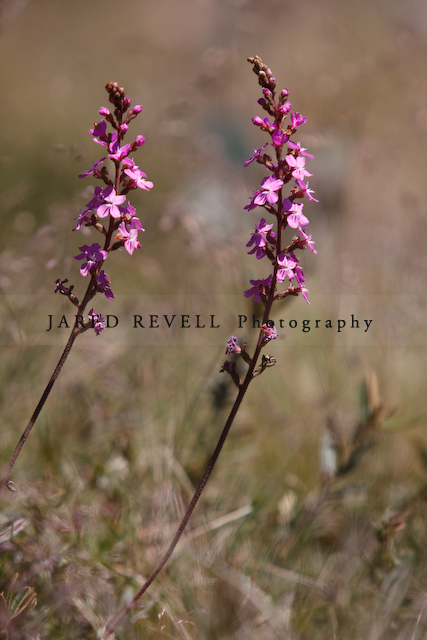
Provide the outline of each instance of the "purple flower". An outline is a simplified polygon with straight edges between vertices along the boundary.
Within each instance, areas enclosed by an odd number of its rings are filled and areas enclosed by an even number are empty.
[[[298,113],[293,113],[293,112],[290,114],[291,118],[291,128],[295,128],[307,122],[307,118]]]
[[[106,129],[107,123],[103,118],[99,123],[95,124],[93,129],[88,130],[94,137],[95,142],[104,146],[107,146],[106,135]]]
[[[225,372],[229,373],[231,374],[233,370],[233,363],[232,363],[229,361],[225,361],[221,369],[220,368],[220,373]]]
[[[103,195],[103,188],[101,187],[95,187],[94,192],[94,196],[87,204],[88,211],[92,211],[93,209],[97,209],[103,202],[102,193]]]
[[[84,245],[78,249],[83,252],[74,258],[78,260],[84,259],[87,261],[82,264],[80,271],[81,275],[86,276],[92,271],[96,270],[99,262],[103,262],[107,257],[108,255],[107,251],[101,249],[100,245],[97,243],[95,243],[90,246]]]
[[[95,170],[97,169],[99,165],[103,163],[105,159],[105,157],[95,163],[93,161],[92,163],[92,167],[85,172],[85,173],[77,175],[79,176],[77,177],[82,178],[92,174],[94,174]]]
[[[112,187],[107,187],[103,193],[103,198],[105,203],[100,205],[97,209],[96,212],[99,218],[103,218],[109,215],[114,218],[121,218],[121,213],[118,207],[120,205],[126,200],[126,195],[117,195],[115,189]]]
[[[285,159],[288,165],[295,170],[292,171],[292,176],[296,179],[303,180],[305,176],[312,176],[305,168],[305,158],[302,156],[295,157],[289,153]]]
[[[130,144],[127,144],[121,147],[119,141],[116,136],[116,139],[110,143],[109,148],[110,153],[109,154],[110,159],[116,161],[120,161],[126,157],[127,157],[130,151]]]
[[[107,275],[104,270],[101,270],[99,274],[96,279],[97,281],[97,289],[100,293],[104,293],[108,300],[113,300],[114,296],[111,290],[110,285],[110,281]]]
[[[283,180],[277,179],[273,176],[268,176],[262,180],[261,184],[262,190],[258,192],[253,201],[255,205],[264,205],[267,201],[270,205],[274,205],[278,200],[278,195],[276,192],[284,185]]]
[[[105,321],[101,314],[95,314],[94,309],[93,307],[88,314],[89,319],[90,319],[96,335],[100,335],[103,330],[105,330],[106,326],[105,325]]]
[[[124,222],[120,223],[118,229],[119,233],[115,235],[116,239],[123,241],[125,248],[131,256],[134,250],[140,248],[140,243],[137,239],[138,234],[138,230],[136,221],[132,221],[131,229],[128,231]],[[140,230],[144,231],[141,226]],[[140,226],[139,219],[138,221]]]
[[[226,355],[228,355],[232,353],[236,353],[237,354],[241,353],[241,347],[237,345],[237,342],[238,338],[234,336],[233,336],[227,341],[226,350]]]
[[[278,255],[277,260],[277,265],[280,267],[277,272],[277,282],[283,282],[287,276],[291,280],[295,277],[294,268],[297,266],[298,262],[288,257],[282,252]]]
[[[244,164],[245,168],[247,166],[255,160],[261,159],[261,151],[269,144],[267,143],[266,143],[259,149],[258,150],[254,149],[254,155],[249,158]]]
[[[259,221],[260,222],[256,225],[255,230],[246,246],[249,247],[253,244],[255,244],[254,248],[247,254],[252,254],[256,252],[256,258],[260,259],[264,257],[265,253],[263,249],[268,243],[267,237],[268,233],[272,228],[274,224],[267,225],[264,218]],[[274,231],[270,236],[275,237]]]
[[[262,193],[262,191],[260,190],[256,190],[250,200],[250,203],[244,207],[244,209],[249,211],[255,209],[257,206],[258,205],[254,203],[256,197]]]
[[[274,146],[279,147],[281,146],[289,140],[289,136],[279,129],[275,128],[274,129],[272,133],[272,141]]]
[[[263,279],[255,280],[250,280],[250,284],[255,285],[250,289],[246,290],[243,294],[246,298],[253,296],[255,301],[262,302],[261,297],[261,293],[260,288],[265,292],[266,288],[270,287],[273,279],[273,275],[271,273],[267,278]]]
[[[56,294],[59,290],[62,293],[66,293],[69,291],[69,287],[64,287],[64,284],[68,282],[68,279],[60,280],[62,279],[57,279],[55,282],[56,285],[54,293],[55,292]]]
[[[310,223],[308,219],[303,213],[303,203],[293,203],[290,199],[286,198],[283,203],[285,211],[289,213],[287,218],[287,222],[289,226],[295,229],[301,226],[306,226]]]
[[[84,211],[80,210],[79,215],[74,219],[77,220],[77,224],[73,231],[77,230],[81,230],[80,229],[83,223],[91,222],[90,218],[86,215],[90,212],[90,210],[86,210]]]

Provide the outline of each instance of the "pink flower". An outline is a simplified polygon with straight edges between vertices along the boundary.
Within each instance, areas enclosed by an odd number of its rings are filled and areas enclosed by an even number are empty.
[[[280,267],[277,272],[277,282],[283,282],[287,276],[291,280],[295,277],[294,268],[298,265],[297,261],[287,257],[284,253],[280,253],[277,259],[277,265]]]
[[[291,115],[291,128],[295,128],[307,122],[307,118],[298,113],[293,113],[293,112],[289,115]]]
[[[301,287],[299,291],[308,304],[311,305],[311,304],[308,299],[307,293],[309,293],[309,290],[305,287]],[[296,291],[298,291],[297,289]]]
[[[284,208],[289,214],[287,218],[287,222],[289,226],[295,229],[301,226],[306,226],[310,223],[308,219],[303,213],[303,203],[294,203],[288,198],[284,200]]]
[[[267,176],[261,183],[262,191],[258,192],[253,201],[257,205],[264,205],[267,201],[270,205],[274,205],[278,200],[278,195],[276,192],[284,185],[283,180],[277,179],[273,176]]]
[[[148,176],[136,166],[130,169],[126,168],[124,171],[127,176],[130,177],[137,187],[145,190],[149,190],[154,186],[152,182],[144,179]]]
[[[314,245],[315,243],[312,239],[312,235],[307,235],[301,227],[299,227],[299,230],[303,236],[306,246],[315,254],[317,254],[317,250],[314,249]]]
[[[105,321],[101,314],[95,314],[94,309],[93,307],[88,314],[89,319],[90,319],[96,335],[100,335],[103,330],[105,330],[106,326],[105,325]]]
[[[118,140],[114,140],[116,141],[110,143],[109,149],[110,153],[109,158],[115,161],[120,161],[126,157],[127,157],[130,151],[130,144],[127,144],[122,147],[120,147]]]
[[[303,181],[297,180],[296,181],[296,182],[300,189],[295,196],[300,198],[305,196],[306,195],[310,201],[320,202],[316,199],[310,195],[315,192],[314,190],[310,189],[309,190],[308,184],[309,186],[309,182],[308,181],[306,185]]]
[[[96,212],[99,218],[103,218],[109,215],[114,218],[121,218],[121,213],[118,207],[120,205],[126,200],[126,195],[117,195],[115,189],[112,187],[107,187],[103,193],[103,198],[105,203],[100,205],[96,210]]]
[[[118,228],[119,233],[115,235],[116,239],[123,241],[125,248],[131,256],[134,250],[140,248],[140,243],[137,239],[138,234],[138,230],[133,222],[129,231],[128,231],[124,222],[122,222]],[[145,230],[141,228],[142,232]]]
[[[288,142],[288,146],[293,149],[297,151],[297,155],[302,155],[309,158],[314,159],[314,155],[306,153],[306,148],[301,147],[301,143],[299,141],[298,143]]]
[[[301,156],[295,158],[292,154],[288,154],[285,159],[288,165],[292,168],[294,168],[294,171],[292,171],[292,176],[297,179],[303,180],[305,176],[312,176],[305,168],[305,158]]]

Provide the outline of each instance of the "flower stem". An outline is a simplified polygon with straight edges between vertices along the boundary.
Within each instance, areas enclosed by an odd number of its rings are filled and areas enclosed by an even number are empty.
[[[58,377],[65,362],[69,354],[75,340],[79,332],[75,327],[73,327],[69,339],[58,363],[49,381],[31,418],[27,426],[15,448],[11,457],[7,465],[0,478],[0,492],[8,479],[11,471],[42,409],[46,401],[55,382]]]
[[[220,454],[235,417],[240,407],[249,385],[253,378],[254,371],[262,348],[262,331],[259,338],[250,367],[247,372],[238,394],[219,439],[213,454],[208,464],[204,474],[182,519],[178,529],[169,547],[155,568],[142,586],[129,603],[122,609],[113,622],[106,627],[102,640],[105,640],[113,634],[116,629],[135,605],[167,563],[180,539],[186,527],[200,497],[210,477],[214,467]],[[273,300],[273,295],[271,294],[266,302],[264,317],[264,321],[267,321]]]

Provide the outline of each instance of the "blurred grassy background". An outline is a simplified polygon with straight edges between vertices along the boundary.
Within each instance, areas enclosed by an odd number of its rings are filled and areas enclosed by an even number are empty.
[[[1,394],[1,461],[4,466],[56,364],[67,336],[46,336],[47,314],[67,313],[66,301],[51,295],[55,278],[66,277],[83,290],[74,256],[79,245],[96,239],[70,232],[92,181],[77,178],[100,154],[87,132],[106,103],[105,83],[116,79],[144,109],[131,128],[148,139],[136,158],[156,188],[131,198],[146,229],[140,252],[115,254],[107,268],[118,300],[96,304],[101,312],[123,316],[139,312],[146,295],[163,300],[162,313],[175,314],[176,295],[196,313],[221,315],[226,319],[213,339],[163,332],[147,344],[125,338],[81,336],[12,475],[19,493],[3,493],[0,536],[1,590],[7,591],[17,571],[16,591],[28,585],[37,593],[38,605],[10,636],[38,638],[94,638],[107,617],[131,597],[169,542],[217,440],[235,392],[218,373],[229,334],[252,338],[233,324],[236,312],[252,314],[251,304],[240,297],[250,278],[266,275],[244,247],[260,216],[242,209],[264,174],[255,164],[243,170],[243,161],[266,140],[249,119],[260,114],[258,84],[245,57],[257,54],[271,67],[280,87],[288,87],[293,108],[309,117],[298,138],[316,158],[307,163],[320,204],[307,206],[318,255],[302,255],[312,306],[293,298],[277,311],[285,319],[357,317],[374,320],[367,334],[284,330],[270,349],[279,362],[254,381],[192,523],[191,533],[116,638],[266,639],[421,638],[427,634],[425,573],[427,569],[425,339],[427,100],[427,14],[423,1],[373,0],[310,0],[297,3],[275,0],[123,0],[119,2],[1,0],[0,5],[0,55],[2,75],[0,178]]]

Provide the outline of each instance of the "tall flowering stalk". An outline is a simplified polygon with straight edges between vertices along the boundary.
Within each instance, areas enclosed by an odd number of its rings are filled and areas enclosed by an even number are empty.
[[[227,341],[226,354],[240,355],[249,367],[242,382],[237,372],[235,362],[225,361],[220,371],[229,373],[238,389],[238,394],[209,463],[175,535],[169,547],[146,581],[128,604],[106,628],[102,636],[104,640],[111,635],[137,602],[169,560],[184,530],[211,474],[244,397],[251,381],[276,362],[273,356],[263,355],[258,365],[262,349],[278,335],[270,314],[273,303],[290,295],[297,296],[301,294],[309,304],[302,267],[295,252],[307,248],[316,254],[313,239],[304,231],[309,222],[303,211],[303,203],[299,201],[306,197],[317,202],[305,179],[311,175],[305,167],[306,158],[313,158],[301,145],[289,140],[306,121],[305,117],[291,110],[286,88],[276,97],[276,81],[271,71],[257,55],[248,59],[258,77],[264,95],[258,102],[270,117],[261,118],[257,116],[253,118],[253,124],[269,135],[270,140],[254,153],[244,166],[256,161],[263,165],[269,173],[261,182],[260,188],[256,190],[245,209],[250,210],[262,207],[273,222],[268,225],[264,217],[259,221],[247,245],[259,261],[267,256],[272,271],[267,277],[250,281],[253,286],[242,294],[247,298],[252,296],[265,307],[258,340],[252,357],[247,353],[245,344],[238,346],[238,338],[233,336]],[[288,227],[299,232],[286,244],[283,234]],[[269,143],[272,147],[274,159],[264,150]],[[281,288],[287,279],[288,285],[286,289]],[[284,193],[285,188],[290,189],[285,198]]]
[[[77,309],[76,320],[66,346],[43,394],[0,479],[0,491],[5,484],[13,491],[13,483],[7,481],[14,464],[37,419],[78,335],[92,328],[98,336],[105,328],[104,318],[91,307],[85,319],[84,314],[87,306],[98,293],[104,294],[109,301],[114,299],[110,280],[103,266],[110,253],[123,247],[130,255],[141,246],[137,234],[144,231],[135,209],[127,199],[130,192],[136,189],[150,190],[153,186],[131,156],[145,141],[144,136],[138,135],[131,143],[123,144],[130,123],[142,110],[142,105],[136,105],[131,108],[131,103],[124,90],[115,82],[109,82],[106,86],[110,101],[114,107],[113,112],[103,106],[98,112],[103,118],[89,130],[95,142],[105,148],[105,155],[78,178],[92,176],[104,185],[95,187],[93,196],[76,219],[77,223],[73,231],[79,230],[82,226],[91,227],[101,235],[101,244],[95,243],[79,247],[80,252],[74,259],[81,261],[80,274],[89,280],[81,302],[74,294],[74,285],[66,286],[67,280],[57,279],[55,291],[65,295]],[[107,158],[111,161],[114,170],[111,178],[106,164]]]

